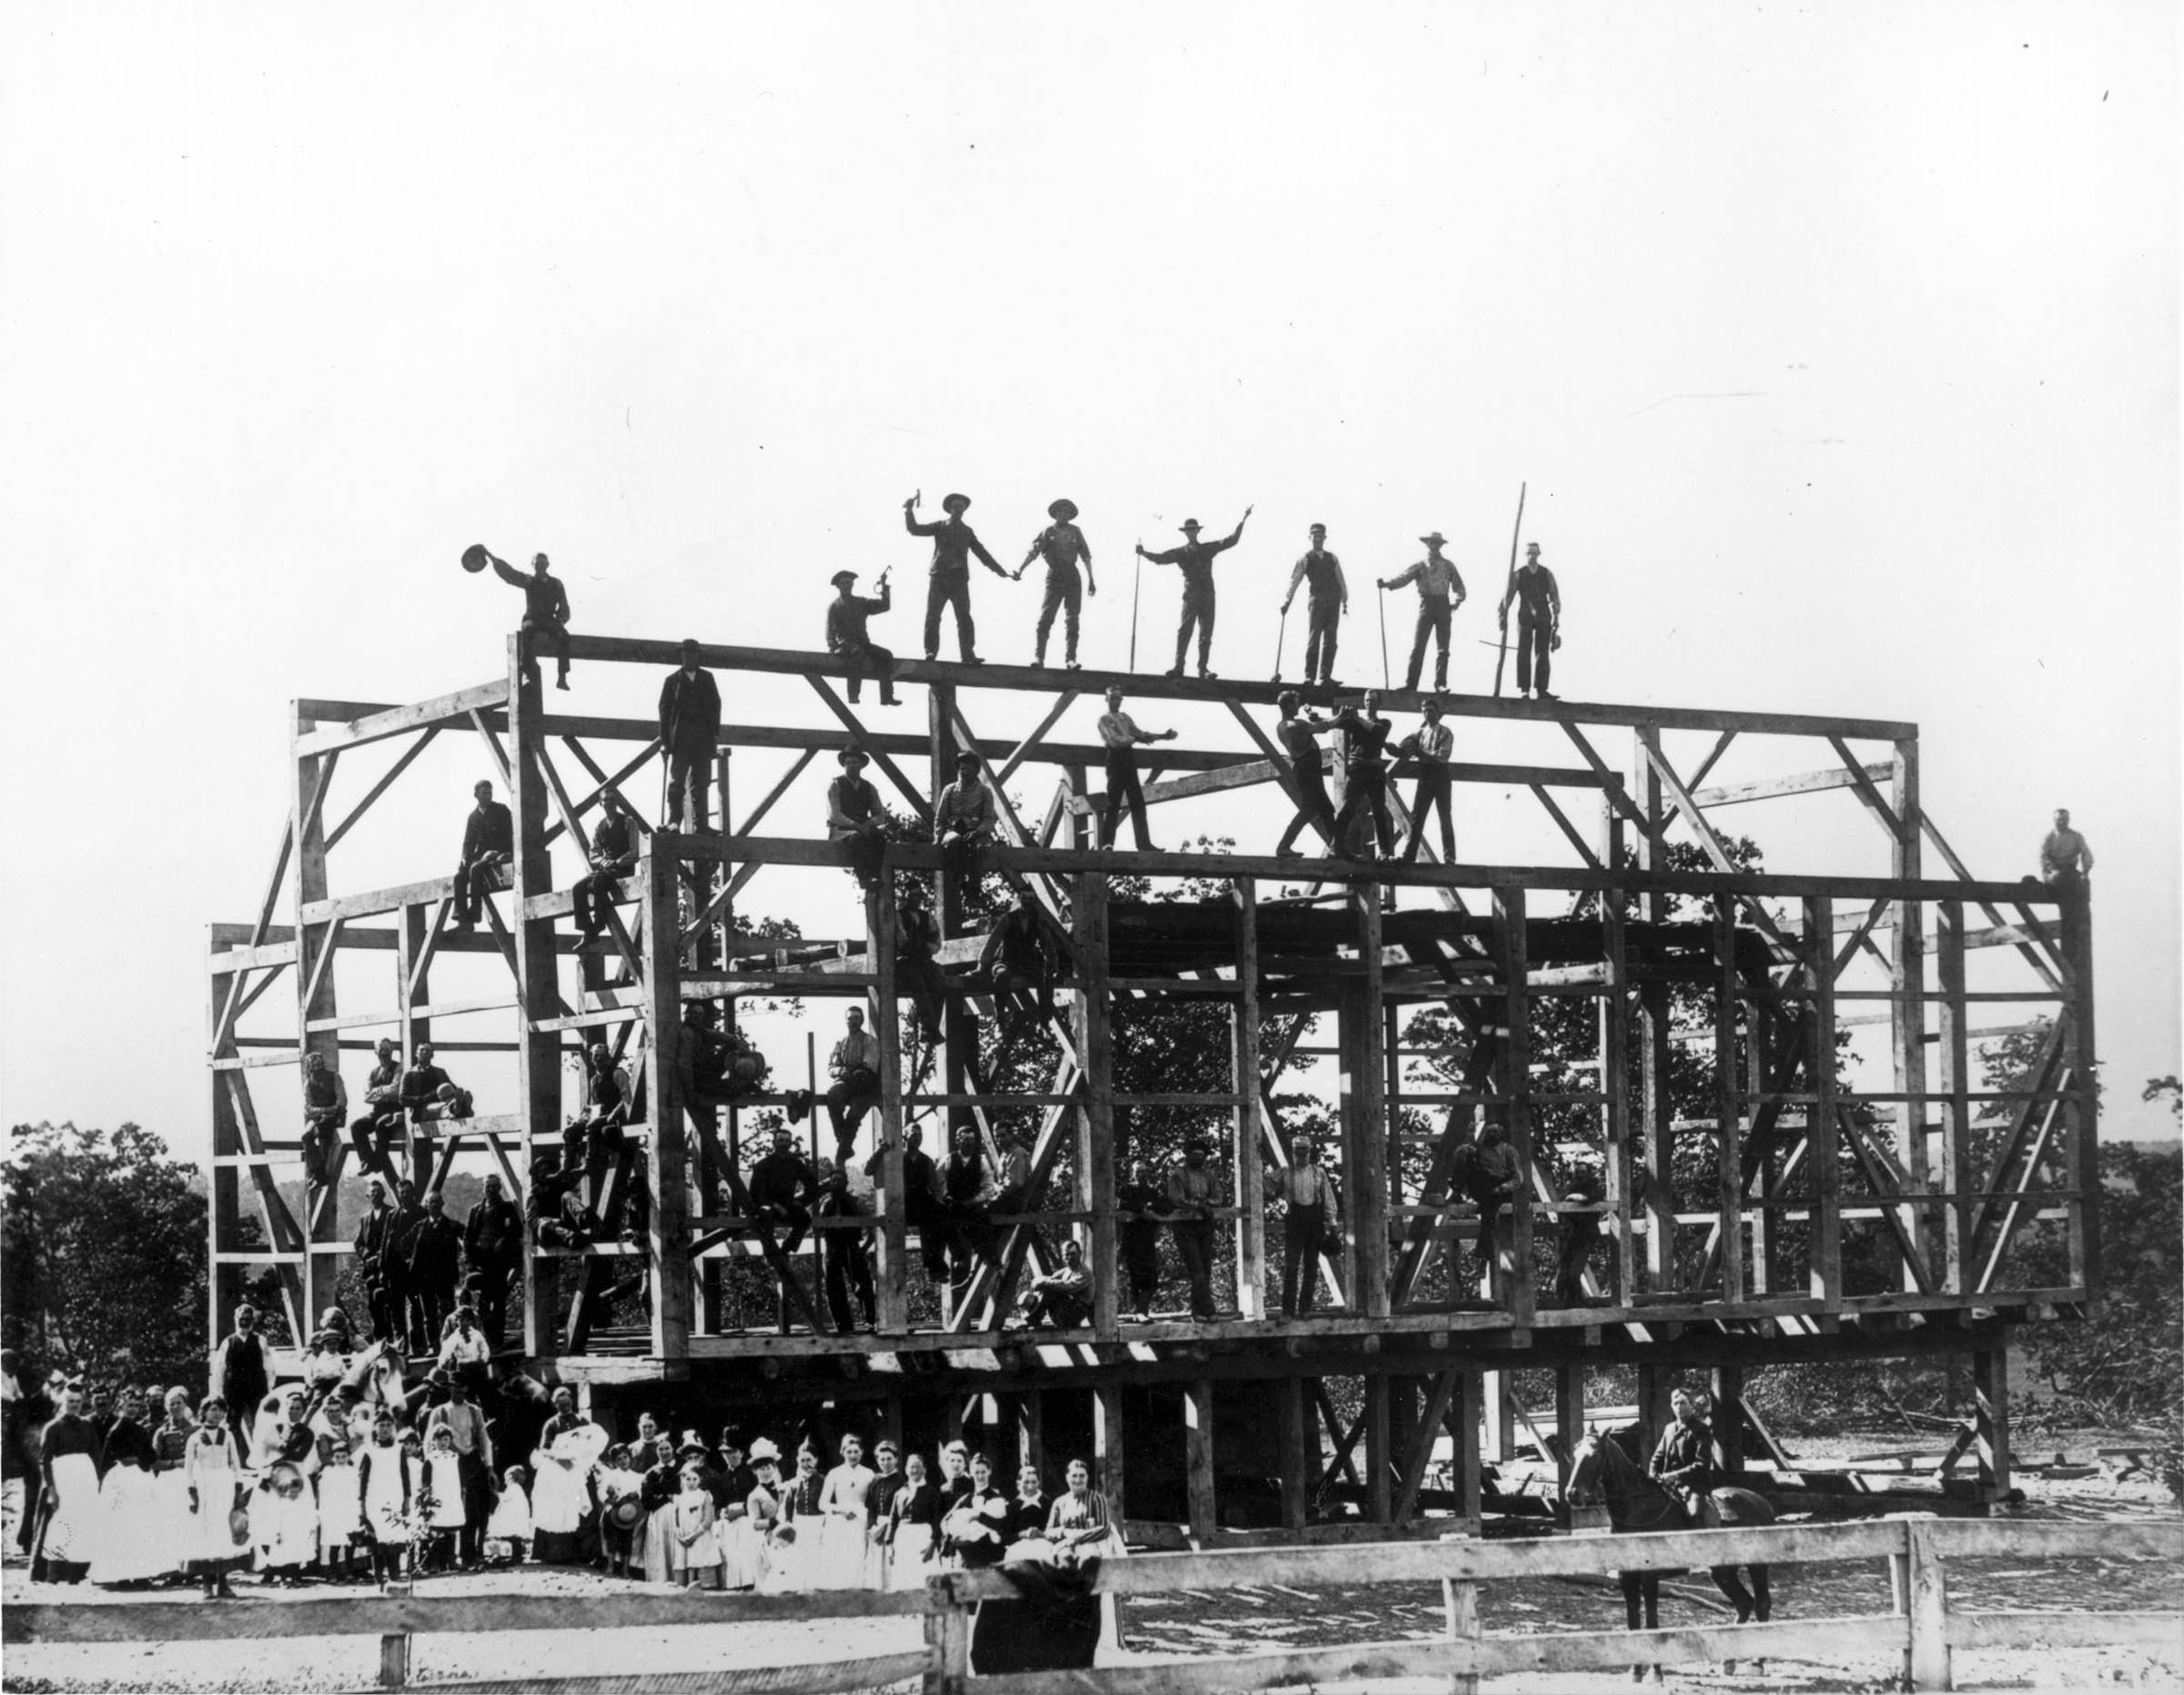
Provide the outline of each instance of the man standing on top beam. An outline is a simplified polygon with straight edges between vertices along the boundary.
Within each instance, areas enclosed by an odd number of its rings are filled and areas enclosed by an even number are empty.
[[[1216,595],[1211,564],[1219,554],[1237,545],[1253,508],[1249,507],[1234,530],[1221,541],[1200,543],[1200,525],[1195,518],[1188,520],[1179,527],[1188,539],[1183,546],[1156,553],[1147,551],[1139,542],[1135,551],[1151,563],[1178,565],[1181,570],[1184,581],[1175,664],[1166,674],[1171,677],[1181,677],[1194,627],[1198,636],[1198,678],[1210,681],[1216,675],[1208,667],[1216,611]]]
[[[1541,546],[1536,542],[1528,544],[1526,563],[1512,574],[1499,612],[1500,625],[1505,631],[1512,600],[1520,605],[1517,681],[1521,696],[1536,689],[1538,700],[1554,699],[1548,690],[1552,652],[1560,647],[1559,624],[1561,610],[1558,585],[1552,572],[1540,562]]]
[[[1068,499],[1058,499],[1051,504],[1047,511],[1054,521],[1036,537],[1016,575],[1019,579],[1033,559],[1043,556],[1046,563],[1043,600],[1036,628],[1034,668],[1044,668],[1048,640],[1057,611],[1064,613],[1067,669],[1078,670],[1079,616],[1083,595],[1097,593],[1089,543],[1075,523],[1079,509]],[[1086,570],[1080,584],[1077,566],[1080,559]]]
[[[975,651],[975,628],[969,600],[969,558],[973,553],[998,577],[1011,579],[961,517],[971,502],[967,494],[949,493],[941,503],[947,516],[939,522],[923,523],[914,517],[919,498],[915,494],[904,502],[905,528],[914,536],[932,538],[934,544],[924,637],[925,660],[932,661],[938,657],[941,617],[944,608],[953,605],[962,663],[976,665],[983,662]]]
[[[1327,528],[1317,522],[1309,527],[1310,547],[1296,562],[1281,610],[1286,614],[1300,584],[1308,584],[1309,631],[1305,657],[1305,681],[1334,686],[1337,681],[1332,674],[1340,617],[1348,612],[1347,587],[1338,557],[1324,547]]]
[[[1468,596],[1456,565],[1441,552],[1447,539],[1437,530],[1420,539],[1428,548],[1428,555],[1394,577],[1379,580],[1381,590],[1391,590],[1416,581],[1421,603],[1406,676],[1406,691],[1418,690],[1429,636],[1436,640],[1435,691],[1447,690],[1452,612]]]

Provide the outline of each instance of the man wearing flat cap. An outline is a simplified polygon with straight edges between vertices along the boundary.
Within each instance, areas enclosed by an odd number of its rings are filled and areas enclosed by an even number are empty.
[[[602,797],[602,817],[595,827],[587,855],[588,871],[573,886],[573,918],[580,933],[595,938],[604,932],[614,899],[616,883],[635,871],[640,845],[634,818],[622,794],[611,787]],[[704,786],[701,779],[693,790],[694,818],[699,828],[703,828],[706,818]],[[670,828],[675,825],[678,793],[670,802]]]
[[[1200,525],[1194,517],[1179,526],[1187,540],[1183,546],[1156,553],[1148,552],[1139,542],[1135,551],[1150,563],[1177,565],[1182,571],[1184,585],[1175,665],[1165,674],[1181,677],[1194,627],[1198,637],[1198,677],[1210,680],[1215,674],[1208,668],[1217,600],[1211,565],[1219,554],[1237,545],[1253,508],[1249,507],[1234,530],[1220,541],[1200,542]]]
[[[1309,631],[1305,657],[1305,681],[1334,685],[1333,669],[1340,620],[1348,609],[1347,588],[1338,557],[1324,546],[1327,531],[1325,525],[1314,522],[1309,528],[1309,547],[1297,561],[1281,610],[1286,614],[1300,584],[1308,585]]]
[[[947,516],[939,522],[922,523],[913,516],[919,500],[915,494],[904,502],[904,519],[909,534],[934,539],[925,631],[925,658],[937,659],[942,610],[953,605],[962,662],[972,665],[983,662],[975,651],[975,629],[969,601],[969,558],[974,553],[992,572],[1007,580],[1011,574],[994,559],[961,516],[972,501],[966,494],[949,493],[941,503]]]
[[[882,705],[897,704],[893,683],[893,652],[871,641],[866,625],[870,616],[890,610],[891,592],[885,570],[881,572],[877,598],[860,597],[853,591],[857,573],[844,569],[834,573],[831,580],[837,590],[837,598],[828,605],[825,636],[829,651],[838,654],[846,661],[847,700],[853,704],[860,700],[862,681],[868,675],[879,681]]]
[[[1405,690],[1415,691],[1419,686],[1429,636],[1437,641],[1435,688],[1438,692],[1447,690],[1451,613],[1467,597],[1467,590],[1454,563],[1441,553],[1447,539],[1437,530],[1421,538],[1428,550],[1426,558],[1414,563],[1397,575],[1379,581],[1381,590],[1396,589],[1413,581],[1418,585],[1420,603],[1414,638],[1406,674]]]
[[[982,782],[979,755],[966,749],[956,755],[956,781],[945,787],[935,805],[934,819],[935,841],[943,848],[945,868],[956,875],[967,871],[974,853],[990,842],[998,819],[993,792]]]
[[[876,887],[884,861],[885,843],[881,826],[882,812],[878,791],[863,774],[869,759],[864,749],[851,744],[836,755],[844,772],[831,782],[827,792],[829,839],[841,844],[861,885],[869,890]]]
[[[709,828],[709,788],[721,717],[721,702],[714,677],[700,666],[701,646],[694,639],[682,641],[679,667],[664,680],[658,704],[661,745],[669,768],[665,822],[670,830],[681,830],[687,812],[691,831],[703,832]]]
[[[1036,631],[1034,668],[1044,666],[1049,635],[1058,610],[1065,612],[1066,666],[1078,670],[1078,631],[1082,595],[1097,592],[1092,575],[1092,555],[1087,540],[1074,521],[1080,510],[1071,499],[1059,499],[1052,503],[1047,511],[1054,521],[1036,537],[1016,575],[1020,578],[1034,558],[1043,557],[1046,563],[1044,595]],[[1086,570],[1081,584],[1077,569],[1080,559]]]

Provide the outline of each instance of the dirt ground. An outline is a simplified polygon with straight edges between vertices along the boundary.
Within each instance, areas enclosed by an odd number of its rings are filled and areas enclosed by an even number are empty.
[[[497,1639],[423,1637],[413,1642],[412,1678],[419,1684],[461,1679],[628,1674],[637,1658],[648,1672],[694,1671],[911,1650],[923,1640],[914,1618],[805,1626],[688,1627],[636,1636],[609,1629],[512,1633]],[[1270,1589],[1135,1597],[1125,1605],[1121,1663],[1381,1640],[1430,1640],[1442,1631],[1437,1585],[1358,1589]],[[377,1684],[377,1639],[363,1637],[207,1644],[26,1646],[8,1650],[0,1684],[7,1691],[187,1690],[229,1694],[368,1689]],[[1973,1610],[2148,1611],[2184,1609],[2184,1572],[2143,1560],[1950,1561],[1950,1604]],[[2129,1687],[2184,1690],[2184,1639],[2170,1649],[1979,1651],[1956,1656],[1959,1690],[2031,1690]],[[1545,1579],[1481,1586],[1481,1622],[1490,1633],[1605,1629],[1623,1624],[1622,1597],[1610,1587]],[[1774,1659],[1764,1670],[1703,1669],[1668,1674],[1670,1689],[1814,1692],[1818,1695],[1892,1688],[1899,1669],[1887,1650],[1824,1665]],[[1774,1587],[1777,1619],[1883,1614],[1890,1608],[1886,1568],[1878,1561],[1778,1568]],[[2027,1476],[2024,1517],[2146,1520],[2174,1511],[2153,1482],[2110,1473],[2052,1484]],[[419,1595],[497,1591],[569,1596],[606,1594],[611,1586],[588,1571],[531,1568],[420,1581]],[[1726,1610],[1704,1573],[1663,1593],[1663,1625],[1725,1623]],[[1516,1691],[1629,1690],[1627,1674],[1515,1675],[1489,1680],[1487,1688]],[[25,1567],[11,1563],[0,1576],[0,1603],[54,1599],[66,1591],[29,1584]],[[264,1592],[246,1575],[237,1606],[280,1605],[293,1591]],[[1412,1680],[1351,1687],[1404,1693],[1446,1686]]]

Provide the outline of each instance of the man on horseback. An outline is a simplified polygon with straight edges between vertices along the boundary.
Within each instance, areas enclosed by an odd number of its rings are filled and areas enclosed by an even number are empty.
[[[1649,1474],[1682,1498],[1688,1518],[1695,1526],[1704,1522],[1704,1506],[1714,1485],[1711,1430],[1694,1397],[1684,1390],[1676,1390],[1670,1399],[1674,1420],[1663,1430],[1650,1461]]]

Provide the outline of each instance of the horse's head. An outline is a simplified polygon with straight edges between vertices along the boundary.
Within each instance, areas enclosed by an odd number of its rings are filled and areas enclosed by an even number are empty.
[[[1568,1477],[1561,1494],[1566,1506],[1576,1508],[1597,1504],[1604,1498],[1603,1478],[1607,1460],[1604,1450],[1612,1447],[1598,1427],[1589,1427],[1572,1451]]]

